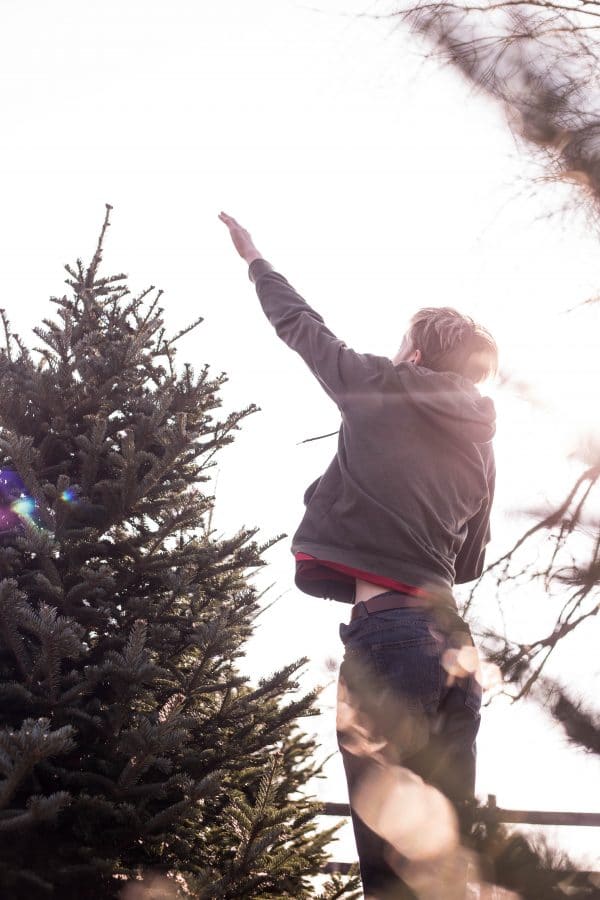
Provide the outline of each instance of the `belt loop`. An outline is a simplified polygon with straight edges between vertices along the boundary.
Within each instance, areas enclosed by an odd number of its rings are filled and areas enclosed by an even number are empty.
[[[359,618],[369,617],[369,613],[364,601],[360,601],[354,604],[351,616],[351,621]]]

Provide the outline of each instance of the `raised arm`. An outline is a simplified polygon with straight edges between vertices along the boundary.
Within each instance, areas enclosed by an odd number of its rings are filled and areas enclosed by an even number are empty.
[[[254,283],[263,310],[279,336],[288,346],[300,355],[328,394],[341,409],[348,400],[377,388],[380,381],[382,368],[388,362],[385,358],[369,354],[361,354],[349,348],[329,330],[323,319],[300,295],[289,283],[257,250],[248,231],[242,228],[236,220],[222,212],[219,217],[229,228],[232,240],[239,254],[249,265],[249,278]]]

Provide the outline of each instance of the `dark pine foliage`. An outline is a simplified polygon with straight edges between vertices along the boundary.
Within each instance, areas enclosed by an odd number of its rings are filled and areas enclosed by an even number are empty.
[[[255,406],[214,419],[225,374],[213,379],[207,368],[175,370],[175,338],[166,338],[158,295],[149,299],[153,287],[132,299],[121,275],[99,278],[98,271],[110,210],[109,206],[92,264],[67,268],[72,297],[53,298],[59,318],[33,330],[43,343],[30,353],[3,317],[7,341],[0,362],[0,897],[108,898],[132,896],[133,881],[159,879],[169,896],[216,897],[314,897],[309,877],[322,868],[333,829],[319,833],[314,820],[320,806],[302,794],[302,786],[317,772],[314,741],[299,730],[295,719],[315,713],[315,694],[294,694],[301,659],[252,686],[235,666],[254,627],[260,599],[247,581],[248,571],[263,565],[262,553],[282,536],[258,546],[254,529],[217,540],[210,525],[214,499],[205,489],[216,452],[234,439],[234,431]],[[334,879],[323,896],[347,896],[352,892]]]

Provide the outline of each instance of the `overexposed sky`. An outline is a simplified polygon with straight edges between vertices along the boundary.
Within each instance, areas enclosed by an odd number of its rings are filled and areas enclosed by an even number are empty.
[[[278,340],[260,308],[253,286],[217,214],[224,209],[249,229],[259,249],[323,316],[330,328],[357,350],[393,356],[411,312],[423,305],[453,305],[481,320],[498,338],[503,366],[532,383],[548,405],[546,413],[533,412],[515,396],[499,395],[498,482],[492,554],[505,548],[521,526],[508,513],[558,495],[568,476],[564,459],[596,413],[598,312],[592,308],[566,316],[564,311],[598,292],[598,239],[582,216],[548,219],[573,189],[533,180],[542,174],[507,129],[502,111],[472,92],[453,71],[422,61],[421,44],[388,21],[356,16],[360,11],[381,13],[392,4],[250,0],[200,4],[191,0],[104,2],[2,0],[0,11],[3,206],[0,218],[0,302],[23,337],[35,344],[29,328],[55,312],[47,298],[65,293],[63,264],[92,257],[107,201],[114,207],[105,245],[103,275],[128,272],[132,293],[153,284],[163,289],[167,324],[173,333],[200,314],[204,323],[181,343],[180,359],[229,373],[222,393],[225,412],[254,403],[260,406],[217,464],[215,525],[226,535],[244,525],[260,527],[259,540],[285,531],[289,537],[273,548],[253,582],[281,599],[264,616],[245,661],[249,672],[263,674],[302,655],[311,657],[302,684],[326,683],[324,715],[305,724],[320,731],[324,754],[334,749],[334,675],[328,661],[342,658],[337,626],[348,618],[349,607],[304,596],[295,589],[289,541],[301,518],[303,489],[326,467],[336,447],[336,438],[300,445],[303,439],[338,428],[338,413],[301,360]],[[598,765],[565,748],[564,739],[531,708],[498,704],[485,712],[479,744],[478,794],[494,793],[503,807],[594,810],[598,802],[589,790]],[[565,678],[592,690],[598,634],[596,623],[562,655]],[[556,837],[589,862],[598,837],[593,829],[556,829]],[[333,758],[317,791],[325,799],[346,799],[341,761]],[[540,615],[539,598],[521,597],[514,627],[525,627]],[[335,855],[352,858],[351,838],[347,834]]]

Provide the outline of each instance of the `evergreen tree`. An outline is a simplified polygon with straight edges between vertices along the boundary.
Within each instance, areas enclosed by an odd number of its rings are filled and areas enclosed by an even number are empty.
[[[316,713],[316,694],[294,695],[301,659],[252,686],[236,667],[258,616],[260,595],[247,583],[248,570],[264,565],[261,554],[283,536],[259,545],[253,540],[256,530],[243,528],[229,538],[217,539],[210,524],[214,498],[204,490],[216,452],[234,439],[234,432],[256,406],[214,420],[224,373],[212,379],[205,364],[197,375],[190,365],[175,371],[175,343],[202,319],[172,338],[165,337],[159,291],[151,301],[152,287],[132,299],[122,276],[99,277],[98,270],[111,209],[109,205],[91,265],[66,266],[73,297],[52,298],[60,316],[33,330],[43,343],[30,353],[2,313],[6,338],[0,364],[0,897],[104,898],[130,896],[139,879],[159,879],[171,897],[313,897],[310,878],[323,867],[334,828],[319,833],[313,819],[321,807],[302,794],[302,788],[321,768],[314,762],[315,741],[300,732],[295,719]],[[347,896],[352,890],[338,881],[326,887],[326,896]]]

